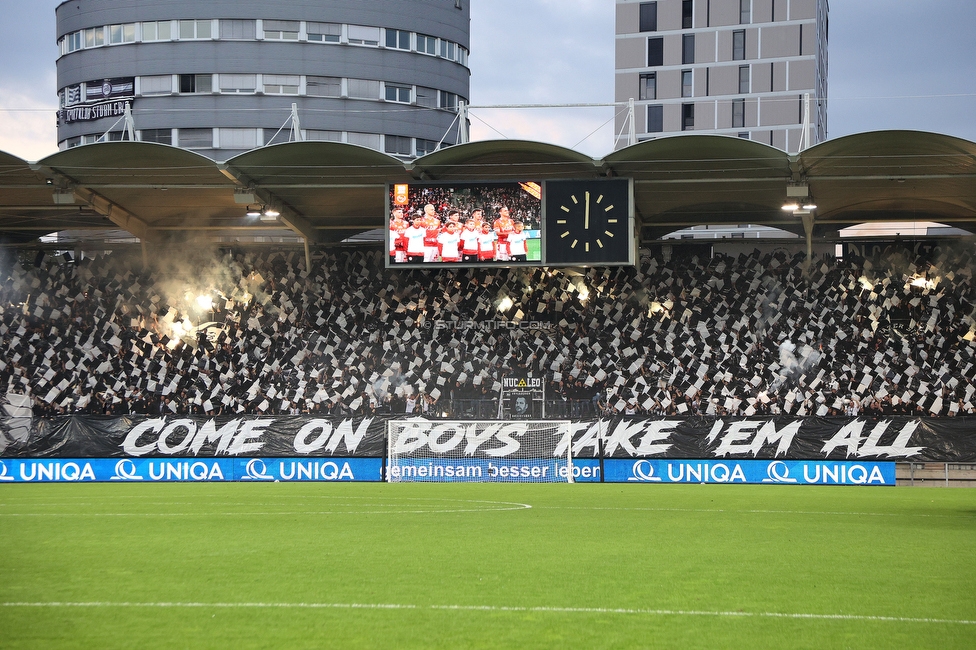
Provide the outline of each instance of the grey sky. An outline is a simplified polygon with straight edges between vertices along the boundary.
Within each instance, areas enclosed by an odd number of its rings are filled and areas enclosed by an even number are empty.
[[[910,129],[940,132],[976,141],[976,4],[970,0],[930,0],[921,3],[902,0],[832,0],[830,10],[828,137],[881,129]],[[476,105],[523,104],[610,103],[613,98],[613,0],[472,0],[471,102]],[[34,160],[57,150],[53,111],[56,105],[54,11],[58,0],[0,0],[0,14],[11,28],[0,42],[0,150]],[[596,157],[607,154],[613,145],[612,108],[473,109],[472,134],[474,139],[508,137],[546,141],[574,148]]]

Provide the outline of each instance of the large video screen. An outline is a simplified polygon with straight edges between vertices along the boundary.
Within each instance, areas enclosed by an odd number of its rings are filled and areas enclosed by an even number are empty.
[[[427,183],[392,185],[389,190],[389,214],[387,238],[389,267],[494,266],[539,265],[542,261],[542,185],[538,181],[470,183],[435,184]]]

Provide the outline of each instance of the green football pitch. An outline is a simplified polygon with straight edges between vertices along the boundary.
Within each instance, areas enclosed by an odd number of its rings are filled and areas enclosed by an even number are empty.
[[[794,648],[971,648],[976,646],[976,490],[700,485],[282,484],[6,485],[0,489],[0,648]]]

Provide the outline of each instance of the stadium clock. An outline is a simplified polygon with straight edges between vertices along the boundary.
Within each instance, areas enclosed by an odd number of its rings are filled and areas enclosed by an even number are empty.
[[[550,265],[571,265],[633,264],[634,258],[631,182],[627,179],[585,181],[550,181],[546,183],[545,205],[546,245],[545,261]]]

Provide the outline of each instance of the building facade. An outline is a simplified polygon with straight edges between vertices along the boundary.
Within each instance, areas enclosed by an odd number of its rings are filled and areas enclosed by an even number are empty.
[[[458,105],[469,97],[469,8],[467,0],[279,0],[270,3],[250,0],[72,0],[57,7],[59,121],[58,138],[61,150],[98,141],[124,139],[130,123],[136,139],[180,146],[221,161],[257,147],[295,139],[341,141],[365,146],[406,159],[436,150],[438,143],[453,144],[458,138]]]
[[[634,123],[636,141],[689,132],[730,135],[761,142],[789,152],[799,151],[805,114],[809,113],[809,146],[826,140],[828,11],[828,0],[616,0],[615,101],[635,100]],[[627,113],[617,116],[617,148],[629,145]]]

